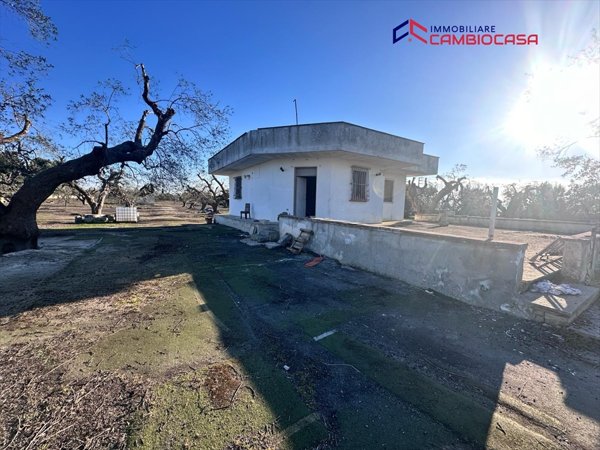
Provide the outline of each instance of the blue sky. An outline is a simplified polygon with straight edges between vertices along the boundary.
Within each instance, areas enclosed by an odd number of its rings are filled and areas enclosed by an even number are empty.
[[[427,153],[440,156],[440,173],[459,163],[467,164],[470,176],[492,180],[556,180],[560,172],[539,160],[518,133],[507,133],[504,125],[531,82],[531,74],[541,67],[561,67],[584,46],[600,22],[599,1],[513,1],[323,2],[83,1],[42,0],[43,9],[52,17],[59,29],[59,40],[44,52],[55,67],[45,83],[55,99],[49,118],[51,124],[62,121],[66,102],[91,89],[99,79],[132,76],[131,69],[113,49],[127,39],[136,47],[135,56],[166,87],[181,75],[193,79],[234,110],[230,123],[232,139],[249,129],[295,123],[292,99],[298,99],[300,123],[343,120],[425,142]],[[440,47],[405,41],[392,45],[392,29],[409,17],[425,25],[495,25],[498,33],[538,33],[540,45],[491,47],[451,46]],[[594,74],[584,79],[577,92],[600,103],[595,85],[600,83]],[[11,31],[21,27],[5,15],[0,15],[0,39],[15,39]],[[552,85],[541,92],[542,106],[561,86]],[[522,113],[516,121],[523,125]]]

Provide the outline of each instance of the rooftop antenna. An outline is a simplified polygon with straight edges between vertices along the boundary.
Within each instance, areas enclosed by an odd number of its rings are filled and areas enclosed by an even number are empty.
[[[295,111],[296,125],[298,125],[298,116],[297,101],[298,100],[294,99],[293,100],[295,107]]]

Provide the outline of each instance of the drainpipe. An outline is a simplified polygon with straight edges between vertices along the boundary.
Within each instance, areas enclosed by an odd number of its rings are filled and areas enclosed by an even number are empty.
[[[494,186],[493,190],[491,206],[490,215],[489,225],[488,238],[489,241],[493,240],[494,236],[497,211],[497,205],[499,188]]]

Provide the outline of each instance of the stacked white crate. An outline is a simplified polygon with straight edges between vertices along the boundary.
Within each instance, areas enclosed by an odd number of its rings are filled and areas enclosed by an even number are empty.
[[[136,207],[116,207],[116,222],[138,222],[138,215]]]

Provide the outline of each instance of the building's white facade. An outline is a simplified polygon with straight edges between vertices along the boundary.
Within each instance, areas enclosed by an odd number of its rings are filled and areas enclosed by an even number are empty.
[[[364,223],[379,223],[383,221],[404,219],[406,176],[425,175],[437,173],[437,158],[422,154],[423,144],[345,123],[333,123],[259,129],[243,135],[208,161],[210,173],[229,176],[230,200],[230,214],[239,216],[246,204],[250,204],[250,218],[275,221],[280,213],[303,217],[309,216]]]
[[[297,216],[313,215],[317,217],[367,223],[378,223],[385,220],[401,220],[404,214],[405,174],[387,170],[381,165],[374,167],[368,167],[367,192],[368,201],[351,201],[352,168],[353,164],[349,160],[332,158],[306,158],[288,159],[278,158],[237,172],[229,176],[230,196],[230,214],[237,214],[244,209],[246,203],[250,203],[250,214],[252,218],[272,220],[276,220],[278,215],[283,212]],[[315,212],[307,215],[304,182],[302,176],[296,177],[297,169],[310,169],[315,169],[316,179]],[[394,191],[390,202],[384,202],[384,179],[393,181]],[[241,176],[242,192],[241,198],[235,199],[235,179]]]

